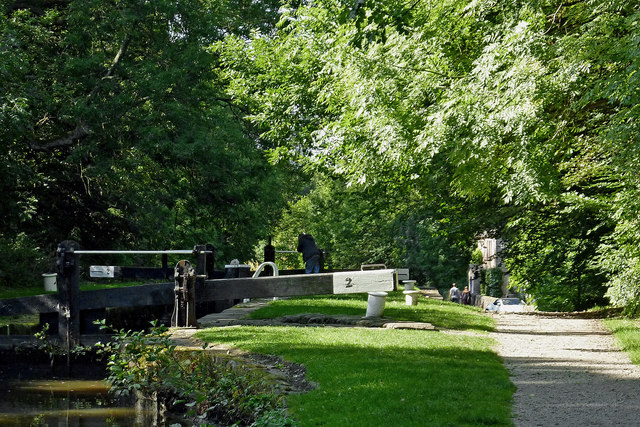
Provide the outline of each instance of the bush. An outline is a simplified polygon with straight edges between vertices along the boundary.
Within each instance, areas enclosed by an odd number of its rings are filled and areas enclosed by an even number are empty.
[[[503,273],[502,269],[495,267],[487,270],[485,279],[486,283],[486,291],[488,296],[495,297],[503,297],[502,293]]]
[[[471,263],[474,264],[482,264],[483,262],[483,254],[481,250],[479,249],[475,249],[477,250],[474,250],[471,256]]]
[[[134,392],[146,398],[157,397],[166,408],[176,413],[185,413],[187,417],[194,418],[204,422],[213,422],[217,425],[261,425],[269,419],[278,419],[278,425],[286,426],[294,424],[282,414],[284,405],[282,396],[277,393],[264,372],[254,369],[243,368],[241,364],[228,358],[214,356],[204,351],[176,351],[176,347],[171,341],[165,326],[154,326],[149,333],[119,330],[113,343],[102,345],[103,350],[110,353],[108,365],[109,375],[107,379],[115,395],[128,395]]]
[[[487,272],[485,269],[481,269],[480,272],[480,291],[481,295],[488,295],[487,282],[486,280]]]
[[[0,236],[0,287],[12,288],[37,286],[42,283],[42,279],[41,274],[46,272],[48,261],[44,253],[35,243],[30,237],[23,233],[20,233],[12,238],[4,236]]]
[[[640,297],[633,297],[627,304],[624,308],[623,310],[623,314],[628,317],[632,318],[636,318],[640,317]]]

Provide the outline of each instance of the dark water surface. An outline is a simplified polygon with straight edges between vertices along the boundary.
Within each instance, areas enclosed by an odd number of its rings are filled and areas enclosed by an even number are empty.
[[[147,426],[155,424],[151,413],[136,410],[131,402],[116,402],[108,392],[108,386],[104,380],[61,379],[55,380],[12,380],[2,385],[0,392],[0,425],[15,426]]]
[[[180,426],[189,425],[182,419],[171,414],[158,415],[157,411],[153,411],[154,405],[137,405],[134,398],[114,398],[105,379],[108,374],[106,359],[91,351],[75,355],[71,358],[64,356],[53,356],[32,346],[0,350],[0,426],[54,426],[58,427],[81,426],[129,427],[134,426]]]

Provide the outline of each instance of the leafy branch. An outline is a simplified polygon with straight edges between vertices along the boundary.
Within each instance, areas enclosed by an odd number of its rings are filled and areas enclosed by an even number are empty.
[[[30,142],[31,149],[35,151],[47,151],[53,149],[71,145],[76,142],[87,137],[90,133],[91,129],[84,120],[78,118],[76,127],[70,132],[66,136],[45,142]],[[131,33],[127,32],[116,54],[101,81],[111,78],[116,68],[125,54],[131,41]],[[97,83],[90,92],[87,98],[89,102],[95,97],[100,89],[100,83]]]

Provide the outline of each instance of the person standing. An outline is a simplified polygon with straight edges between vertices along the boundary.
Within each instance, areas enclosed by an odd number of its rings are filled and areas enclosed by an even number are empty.
[[[459,303],[460,299],[460,292],[455,283],[454,282],[449,292],[450,296],[450,300],[455,303]]]
[[[302,253],[303,257],[303,261],[305,264],[305,274],[319,273],[320,267],[321,252],[317,247],[314,238],[309,234],[300,233],[298,237],[298,244],[297,251]]]
[[[461,300],[463,305],[470,305],[471,303],[471,294],[469,290],[468,286],[465,286],[464,290],[462,291],[462,295]]]

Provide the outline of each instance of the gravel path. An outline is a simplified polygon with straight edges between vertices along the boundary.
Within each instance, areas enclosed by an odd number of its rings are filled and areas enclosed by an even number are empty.
[[[498,341],[497,350],[511,374],[511,380],[517,386],[513,409],[515,426],[640,426],[640,368],[631,363],[626,353],[620,351],[613,337],[599,320],[507,314],[496,315],[497,331],[491,335]]]

